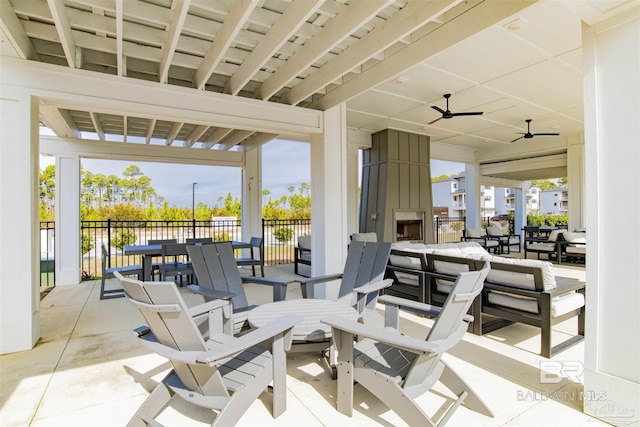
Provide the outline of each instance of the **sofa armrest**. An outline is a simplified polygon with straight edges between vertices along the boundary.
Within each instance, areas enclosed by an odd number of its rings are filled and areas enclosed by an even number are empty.
[[[563,295],[571,292],[578,291],[585,289],[586,283],[577,279],[565,277],[556,276],[557,287],[554,289],[547,292],[552,296],[550,297],[555,297]]]

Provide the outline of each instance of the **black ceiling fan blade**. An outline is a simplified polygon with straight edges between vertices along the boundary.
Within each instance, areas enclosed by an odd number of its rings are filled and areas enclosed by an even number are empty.
[[[532,135],[537,136],[558,136],[561,134],[557,133],[535,133]]]
[[[484,113],[482,112],[460,112],[456,113],[452,113],[451,115],[454,116],[468,116],[481,115]]]
[[[522,136],[520,137],[515,139],[511,141],[512,143],[524,138],[524,136]]]
[[[445,113],[446,115],[446,111],[441,109],[440,107],[436,106],[431,106],[431,108],[435,109],[435,110],[444,115]]]
[[[442,119],[442,117],[440,117],[428,123],[428,125],[430,125]]]

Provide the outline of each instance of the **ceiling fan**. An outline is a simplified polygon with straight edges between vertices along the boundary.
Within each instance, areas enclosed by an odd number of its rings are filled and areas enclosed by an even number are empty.
[[[523,138],[528,139],[532,138],[535,136],[558,136],[561,134],[557,133],[536,133],[532,134],[530,131],[530,123],[533,119],[526,119],[527,125],[527,132],[525,133],[520,133],[524,136],[517,138],[510,142],[514,142],[519,140]]]
[[[482,115],[484,112],[464,112],[452,113],[449,109],[449,99],[452,95],[449,93],[443,95],[446,101],[446,110],[442,110],[442,109],[436,106],[430,106],[435,110],[442,114],[442,117],[435,119],[427,124],[432,124],[436,122],[441,119],[449,119],[458,116],[465,116]]]

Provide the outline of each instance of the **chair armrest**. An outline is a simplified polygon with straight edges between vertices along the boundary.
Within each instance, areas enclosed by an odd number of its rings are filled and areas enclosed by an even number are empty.
[[[252,283],[271,286],[273,289],[273,301],[281,301],[286,298],[287,288],[290,283],[297,282],[298,280],[281,279],[267,278],[252,276],[242,276],[241,279],[243,283]]]
[[[379,291],[392,285],[393,281],[392,279],[385,279],[378,282],[370,283],[353,289],[353,292],[360,294],[368,294],[374,292]]]
[[[585,289],[586,283],[577,279],[570,278],[564,277],[556,277],[556,281],[557,285],[555,289],[548,291],[552,297],[560,296],[561,295],[580,290]]]
[[[302,317],[297,315],[289,314],[278,318],[263,327],[258,328],[232,340],[232,341],[214,349],[206,352],[200,352],[196,358],[197,362],[215,365],[220,360],[235,356],[248,348],[261,343],[272,340],[281,334],[285,334],[285,349],[289,347],[292,339],[291,330],[295,324],[302,321]]]
[[[264,285],[274,286],[287,285],[291,283],[298,282],[298,279],[283,279],[267,278],[252,276],[241,276],[242,282],[245,283],[252,283]]]
[[[389,295],[383,295],[377,300],[386,305],[390,306],[394,306],[403,308],[407,308],[413,311],[433,317],[437,317],[441,311],[441,307],[433,306],[429,304],[422,303],[415,301]]]
[[[216,299],[230,299],[237,294],[232,293],[212,290],[195,285],[188,285],[187,288],[191,291],[198,294],[208,297]]]
[[[354,335],[360,338],[369,338],[406,351],[416,354],[440,353],[445,351],[453,345],[448,345],[451,338],[445,340],[427,341],[403,335],[396,330],[391,328],[387,328],[383,329],[371,327],[364,324],[342,318],[338,316],[330,316],[320,321],[332,327],[332,338],[335,345],[338,345],[337,335],[342,332]],[[463,335],[466,330],[466,324],[462,323]]]
[[[343,273],[336,273],[338,274],[333,274],[309,278],[300,280],[295,280],[298,282],[302,285],[322,283],[339,279],[341,279],[343,275]]]
[[[214,300],[200,304],[196,306],[188,308],[188,314],[192,317],[194,317],[202,315],[207,314],[212,311],[220,308],[226,311],[225,309],[230,310],[230,301],[226,299],[214,299]]]
[[[418,313],[426,315],[433,318],[438,316],[441,312],[443,308],[436,306],[432,306],[432,305],[389,295],[383,295],[378,300],[386,305],[399,307],[400,308],[405,308]],[[465,315],[463,319],[464,321],[471,322],[475,319],[470,315]]]

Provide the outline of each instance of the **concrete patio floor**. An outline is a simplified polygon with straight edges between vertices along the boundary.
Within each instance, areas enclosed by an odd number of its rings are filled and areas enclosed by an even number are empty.
[[[99,280],[76,285],[55,287],[41,302],[41,339],[33,350],[0,356],[0,423],[3,427],[24,426],[123,426],[169,369],[169,362],[145,349],[129,331],[142,324],[142,317],[125,298],[99,301]],[[582,384],[569,378],[547,377],[558,381],[541,381],[541,365],[550,361],[582,365],[585,344],[579,343],[549,360],[538,356],[540,336],[538,328],[514,324],[482,337],[467,334],[462,342],[446,355],[446,359],[484,399],[496,416],[489,418],[462,407],[450,419],[448,426],[587,426],[607,425],[582,413]],[[400,426],[406,424],[383,403],[356,384],[354,416],[350,418],[335,411],[336,382],[332,381],[320,354],[290,354],[287,361],[287,411],[277,419],[271,417],[271,395],[265,391],[241,419],[238,426]],[[208,426],[214,418],[213,413],[175,402],[163,415],[161,421],[174,426]],[[433,390],[418,399],[431,415],[452,395],[437,384]],[[431,321],[407,313],[402,320],[401,329],[411,335],[423,336]],[[257,285],[246,285],[250,303],[269,302],[270,290]],[[577,326],[573,319],[555,327],[554,340],[563,341]],[[293,277],[292,265],[266,268],[267,277]],[[585,268],[556,266],[556,274],[584,279]],[[187,304],[196,304],[201,298],[182,288]],[[293,284],[288,293],[287,298],[300,297],[299,286]],[[547,373],[555,368],[546,366]]]

